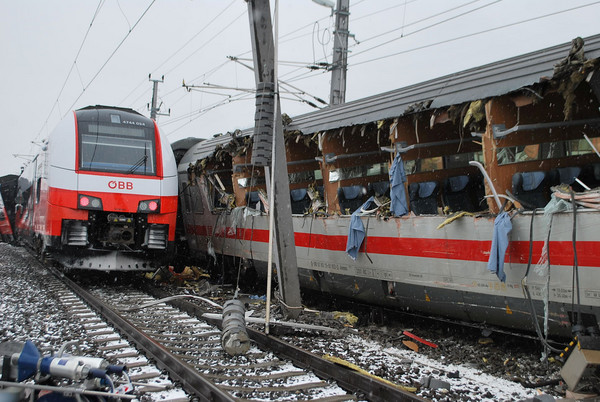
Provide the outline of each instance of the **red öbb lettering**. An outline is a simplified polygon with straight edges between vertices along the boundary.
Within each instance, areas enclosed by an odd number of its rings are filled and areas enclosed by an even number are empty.
[[[117,181],[113,180],[108,182],[108,186],[110,189],[131,190],[133,189],[133,183],[131,182],[121,181]]]

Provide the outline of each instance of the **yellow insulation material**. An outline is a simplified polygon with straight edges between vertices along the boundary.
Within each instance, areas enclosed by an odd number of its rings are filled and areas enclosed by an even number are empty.
[[[437,229],[440,229],[445,226],[460,218],[464,216],[474,216],[474,214],[470,212],[462,211],[448,218],[442,223],[438,225]]]

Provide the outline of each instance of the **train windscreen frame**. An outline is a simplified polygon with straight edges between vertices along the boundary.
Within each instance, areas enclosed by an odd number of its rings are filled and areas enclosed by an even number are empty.
[[[76,111],[79,152],[79,169],[85,171],[142,175],[156,175],[156,143],[155,129],[153,121],[141,115],[110,109],[89,109]]]

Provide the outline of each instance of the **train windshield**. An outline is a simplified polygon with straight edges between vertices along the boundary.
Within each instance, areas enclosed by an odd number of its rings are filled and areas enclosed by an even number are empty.
[[[118,110],[102,109],[92,109],[77,111],[77,123],[79,138],[79,147],[80,157],[79,168],[83,170],[129,174],[150,175],[156,175],[155,129],[153,121],[143,116]]]

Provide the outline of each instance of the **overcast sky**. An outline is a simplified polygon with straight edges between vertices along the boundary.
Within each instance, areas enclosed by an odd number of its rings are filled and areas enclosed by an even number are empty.
[[[0,147],[0,175],[18,172],[28,157],[40,149],[31,142],[39,142],[72,110],[96,104],[130,107],[148,116],[153,84],[147,79],[165,77],[158,90],[163,113],[170,110],[170,116],[158,116],[158,124],[171,142],[187,137],[209,137],[217,133],[253,126],[254,96],[249,92],[255,85],[253,72],[243,66],[252,64],[247,3],[241,0],[0,0],[0,93],[1,129],[3,143]],[[543,48],[567,42],[577,36],[585,37],[599,33],[600,0],[351,0],[349,28],[351,32],[346,102]],[[313,96],[329,101],[330,74],[322,70],[310,71],[307,66],[332,60],[334,18],[330,10],[309,0],[280,0],[279,41],[280,79],[300,89],[307,95],[283,94],[282,111],[293,117],[314,109],[296,96],[314,102]],[[181,86],[184,79],[186,84],[201,85],[205,83],[239,90],[218,88],[187,91]],[[228,60],[228,56],[239,57],[239,62]]]

